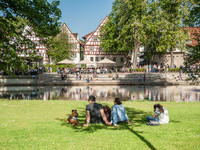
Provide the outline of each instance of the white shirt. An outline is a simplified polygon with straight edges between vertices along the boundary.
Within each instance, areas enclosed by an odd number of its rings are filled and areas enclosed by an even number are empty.
[[[159,123],[161,124],[165,124],[169,123],[169,119],[168,110],[167,109],[163,107],[164,111],[164,112],[159,114]]]

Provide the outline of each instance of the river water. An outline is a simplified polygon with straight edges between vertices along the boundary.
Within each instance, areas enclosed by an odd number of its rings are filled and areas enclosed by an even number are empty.
[[[97,97],[97,101],[113,101],[115,97],[119,97],[123,100],[138,101],[142,100],[155,101],[175,101],[179,102],[184,101],[200,101],[200,86],[53,86],[55,87],[47,86],[5,86],[0,88],[0,99],[16,99],[23,100],[21,99],[30,100],[88,100],[89,95],[93,95]]]

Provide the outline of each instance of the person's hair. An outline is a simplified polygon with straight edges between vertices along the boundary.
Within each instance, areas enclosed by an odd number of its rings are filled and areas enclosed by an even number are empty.
[[[159,104],[155,104],[154,107],[154,113],[157,107],[158,108],[160,112],[164,112],[163,106]]]
[[[95,96],[91,95],[90,94],[88,101],[94,101],[95,103],[96,99]]]
[[[117,103],[117,105],[123,104],[122,103],[121,101],[120,98],[115,98],[115,101],[113,101]]]

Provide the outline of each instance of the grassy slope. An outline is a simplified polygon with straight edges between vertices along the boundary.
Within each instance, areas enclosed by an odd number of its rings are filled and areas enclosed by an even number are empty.
[[[104,149],[114,150],[127,149],[133,150],[134,149],[163,149],[161,150],[170,149],[174,150],[187,149],[189,150],[194,149],[200,149],[200,103],[196,102],[190,103],[183,102],[181,103],[171,102],[161,103],[168,109],[170,117],[170,123],[166,125],[156,126],[146,126],[146,116],[151,114],[154,102],[123,102],[126,108],[130,120],[135,122],[135,125],[120,125],[116,128],[104,125],[92,125],[89,127],[73,127],[65,122],[72,109],[76,108],[79,113],[79,119],[82,124],[85,122],[85,105],[89,103],[86,101],[17,101],[0,100],[0,149],[77,149],[83,150]],[[102,102],[103,105],[107,104],[107,105],[112,106],[113,102]]]

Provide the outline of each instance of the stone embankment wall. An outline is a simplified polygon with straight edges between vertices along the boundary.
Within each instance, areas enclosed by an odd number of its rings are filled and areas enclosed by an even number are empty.
[[[19,85],[19,86],[26,85],[41,85],[39,86],[48,85],[188,85],[190,84],[186,80],[188,76],[187,74],[182,74],[181,78],[178,73],[169,73],[165,74],[159,73],[148,73],[144,75],[144,73],[118,73],[119,77],[118,79],[114,78],[117,76],[114,74],[112,74],[112,78],[109,74],[100,74],[95,78],[92,77],[92,74],[88,75],[83,74],[81,77],[81,81],[80,79],[76,79],[76,75],[74,74],[67,75],[67,79],[66,80],[62,80],[60,76],[60,75],[54,73],[50,74],[46,73],[41,75],[35,76],[0,76],[0,86]],[[85,80],[88,79],[89,77],[90,83]]]

